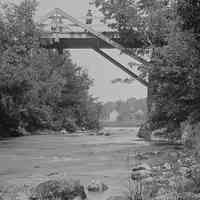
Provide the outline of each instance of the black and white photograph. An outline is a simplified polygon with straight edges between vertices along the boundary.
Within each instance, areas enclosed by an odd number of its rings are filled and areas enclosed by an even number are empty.
[[[0,200],[200,200],[200,0],[12,0],[0,0]]]

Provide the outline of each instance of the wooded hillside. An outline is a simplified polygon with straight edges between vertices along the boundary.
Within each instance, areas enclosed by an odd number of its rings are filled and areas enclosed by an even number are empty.
[[[133,52],[140,56],[149,54],[150,66],[138,65],[142,77],[148,77],[149,84],[148,93],[148,120],[143,129],[148,129],[145,134],[159,128],[164,127],[173,135],[173,132],[181,127],[181,123],[188,121],[188,123],[197,123],[200,119],[200,81],[200,72],[199,68],[200,64],[200,25],[199,21],[200,15],[200,6],[199,1],[193,0],[140,0],[136,1],[132,0],[96,0],[96,5],[104,15],[108,23],[110,19],[110,26],[118,29],[120,33],[121,39],[134,44],[135,38],[140,38],[144,43],[143,48],[133,50]]]
[[[20,5],[1,3],[0,16],[0,136],[15,135],[19,135],[26,131],[32,132],[39,129],[47,129],[60,130],[64,128],[69,131],[74,131],[78,128],[93,129],[99,129],[99,124],[98,120],[101,106],[94,98],[89,95],[88,91],[92,83],[87,74],[81,67],[73,63],[69,52],[65,51],[63,55],[59,55],[56,50],[48,50],[41,48],[39,43],[40,31],[33,19],[37,8],[37,2],[34,0],[23,1]]]

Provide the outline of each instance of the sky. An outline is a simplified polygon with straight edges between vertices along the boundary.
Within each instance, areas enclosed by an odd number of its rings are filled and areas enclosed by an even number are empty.
[[[93,85],[90,90],[90,92],[94,97],[98,97],[100,101],[107,102],[107,101],[126,100],[133,97],[142,98],[147,96],[147,91],[145,87],[136,81],[130,84],[124,84],[120,83],[112,84],[111,81],[116,78],[129,78],[129,75],[122,71],[114,65],[98,54],[92,50],[88,49],[82,50],[70,50],[72,57],[72,61],[83,67],[83,69],[87,70],[90,77],[93,81]],[[39,0],[39,5],[37,13],[37,18],[44,16],[47,12],[52,10],[54,8],[60,8],[71,15],[79,19],[83,19],[87,12],[89,5],[89,0]],[[114,58],[121,62],[121,63],[126,65],[133,60],[129,57],[124,55],[120,55],[120,52],[117,50],[106,50],[106,52],[110,54]],[[20,2],[22,0],[10,0],[16,3]],[[101,14],[95,12],[94,16],[95,15],[99,15]]]

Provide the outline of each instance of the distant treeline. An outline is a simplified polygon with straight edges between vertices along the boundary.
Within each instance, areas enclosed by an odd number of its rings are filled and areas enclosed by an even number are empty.
[[[108,121],[112,121],[112,113],[115,112],[116,120],[114,120],[120,122],[124,121],[131,122],[135,124],[137,124],[144,121],[146,118],[147,111],[146,98],[141,99],[131,98],[126,101],[106,102],[103,106],[101,114],[101,120]]]

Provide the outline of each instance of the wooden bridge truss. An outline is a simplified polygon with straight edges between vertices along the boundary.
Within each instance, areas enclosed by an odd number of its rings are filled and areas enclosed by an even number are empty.
[[[148,82],[140,77],[136,74],[128,67],[124,66],[109,55],[100,49],[114,49],[112,48],[118,49],[123,53],[125,53],[138,62],[146,66],[150,66],[149,62],[133,53],[132,48],[140,48],[137,46],[130,46],[121,44],[119,35],[117,31],[104,31],[98,32],[91,27],[91,26],[80,21],[58,8],[56,8],[50,12],[40,20],[39,25],[44,29],[44,27],[50,25],[43,23],[48,20],[51,20],[50,30],[44,30],[42,34],[40,40],[41,46],[45,48],[54,49],[52,48],[58,49],[59,53],[63,53],[63,49],[87,49],[89,48],[94,50],[115,65],[135,79],[148,88]],[[70,26],[64,26],[64,20],[69,20],[72,24],[70,25],[82,29],[78,31],[74,31]]]

